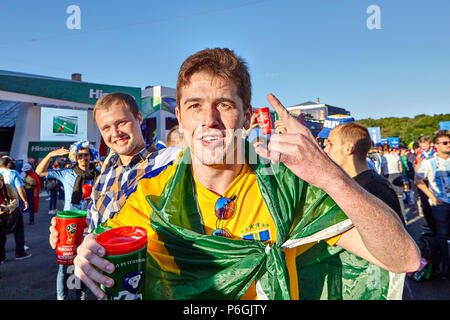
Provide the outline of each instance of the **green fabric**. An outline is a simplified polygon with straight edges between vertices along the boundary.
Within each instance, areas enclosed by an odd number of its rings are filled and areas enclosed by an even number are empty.
[[[297,266],[301,271],[299,274],[299,289],[301,293],[301,299],[308,300],[324,299],[329,300],[383,300],[388,299],[388,293],[390,278],[390,272],[370,263],[363,259],[339,247],[331,247],[322,241],[303,254],[297,257]],[[392,298],[401,299],[401,291],[400,295]]]
[[[290,299],[289,279],[284,254],[280,249],[287,239],[299,239],[314,235],[318,231],[348,219],[332,199],[321,190],[310,185],[295,176],[282,164],[272,166],[259,158],[251,145],[246,144],[246,159],[257,159],[255,164],[250,163],[255,174],[264,200],[277,227],[278,236],[275,244],[267,246],[259,241],[233,240],[225,238],[205,235],[203,224],[197,202],[195,188],[190,165],[190,149],[185,151],[173,177],[166,185],[162,195],[158,197],[147,196],[147,200],[152,208],[151,217],[151,225],[181,271],[180,275],[164,271],[153,258],[148,256],[145,299],[240,299],[252,282],[256,279],[258,293],[270,299]]]
[[[180,270],[180,274],[165,271],[151,255],[147,255],[144,299],[240,299],[255,279],[259,299],[290,299],[290,283],[283,248],[292,248],[306,243],[320,242],[297,258],[297,262],[300,299],[387,299],[391,273],[369,263],[338,247],[332,247],[321,241],[337,235],[351,228],[351,222],[330,197],[322,190],[308,184],[297,177],[282,164],[273,165],[255,155],[253,146],[245,143],[246,158],[255,174],[264,201],[276,225],[278,234],[275,244],[267,245],[259,241],[237,240],[206,235],[196,197],[195,185],[192,175],[190,153],[189,149],[185,150],[173,176],[167,182],[161,197],[146,196],[152,210],[150,215],[151,225]],[[401,292],[402,284],[396,283],[395,288]]]

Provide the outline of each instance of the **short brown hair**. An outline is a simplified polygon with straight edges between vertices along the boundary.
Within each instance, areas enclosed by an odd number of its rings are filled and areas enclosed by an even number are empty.
[[[180,68],[178,75],[176,91],[178,107],[180,102],[182,87],[188,84],[191,76],[195,73],[200,72],[206,72],[223,79],[233,81],[236,85],[238,89],[238,94],[244,105],[244,110],[247,110],[251,102],[251,86],[250,75],[248,71],[246,62],[240,57],[235,54],[232,50],[225,48],[217,48],[213,49],[204,49],[192,55],[185,60]]]
[[[342,143],[353,143],[355,146],[354,155],[360,160],[365,160],[368,153],[372,145],[372,141],[370,137],[369,133],[366,127],[358,123],[355,122],[351,122],[340,125],[336,127],[339,131],[339,136]]]
[[[108,110],[114,103],[121,102],[125,106],[127,110],[131,112],[136,119],[138,119],[138,115],[140,111],[134,97],[128,94],[120,92],[114,92],[105,95],[98,99],[94,107],[93,112],[93,117],[95,122],[95,115],[98,110]]]
[[[166,138],[166,147],[174,146],[178,144],[183,141],[183,132],[179,130],[179,125],[175,125],[175,126],[171,128]]]
[[[431,140],[430,136],[421,136],[418,141],[419,143],[423,143],[430,142],[431,144]]]
[[[450,138],[450,135],[448,130],[437,130],[439,131],[435,132],[433,140],[433,143],[436,144],[438,139],[442,137],[445,137]]]

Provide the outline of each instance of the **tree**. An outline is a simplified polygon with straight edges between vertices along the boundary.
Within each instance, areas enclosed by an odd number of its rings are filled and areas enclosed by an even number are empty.
[[[369,118],[367,119],[362,119],[355,121],[367,127],[381,127],[381,137],[389,137],[398,136],[400,139],[400,146],[406,147],[409,143],[413,141],[417,142],[421,135],[427,135],[432,137],[435,131],[439,129],[439,122],[444,121],[450,121],[450,114],[439,114],[431,116],[429,115],[421,114],[416,116],[413,118],[403,117],[401,118],[391,117],[376,119]]]

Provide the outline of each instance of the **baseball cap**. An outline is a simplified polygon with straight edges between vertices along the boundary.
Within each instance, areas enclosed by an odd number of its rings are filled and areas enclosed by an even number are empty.
[[[22,169],[22,173],[23,172],[27,171],[32,170],[32,166],[28,163],[27,162],[23,165]]]
[[[318,137],[327,139],[331,130],[337,126],[345,123],[354,122],[355,120],[354,118],[348,115],[336,114],[337,115],[332,115],[327,117],[324,123],[322,130],[319,132]]]

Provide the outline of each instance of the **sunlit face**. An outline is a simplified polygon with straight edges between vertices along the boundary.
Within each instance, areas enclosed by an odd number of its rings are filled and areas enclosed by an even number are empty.
[[[199,72],[192,75],[188,84],[183,87],[176,112],[177,117],[186,142],[191,150],[192,162],[197,161],[204,165],[213,166],[229,163],[230,155],[235,159],[237,148],[237,143],[241,136],[241,129],[250,127],[251,107],[244,111],[243,103],[238,94],[237,86],[231,81],[212,76],[205,72]]]
[[[419,142],[419,146],[421,150],[423,150],[427,152],[429,151],[431,147],[431,143],[429,142]]]
[[[344,145],[342,142],[342,140],[339,135],[339,128],[336,128],[330,131],[328,138],[324,143],[325,147],[324,150],[333,161],[337,164],[342,167],[344,165],[346,158],[346,154],[344,150]]]
[[[76,160],[79,166],[82,167],[88,167],[91,159],[91,155],[89,149],[79,149],[76,155]]]
[[[130,156],[137,153],[144,142],[143,139],[140,126],[142,122],[142,115],[139,113],[137,120],[133,115],[121,102],[117,102],[108,109],[103,109],[97,110],[95,119],[103,139],[108,147],[120,155]]]

